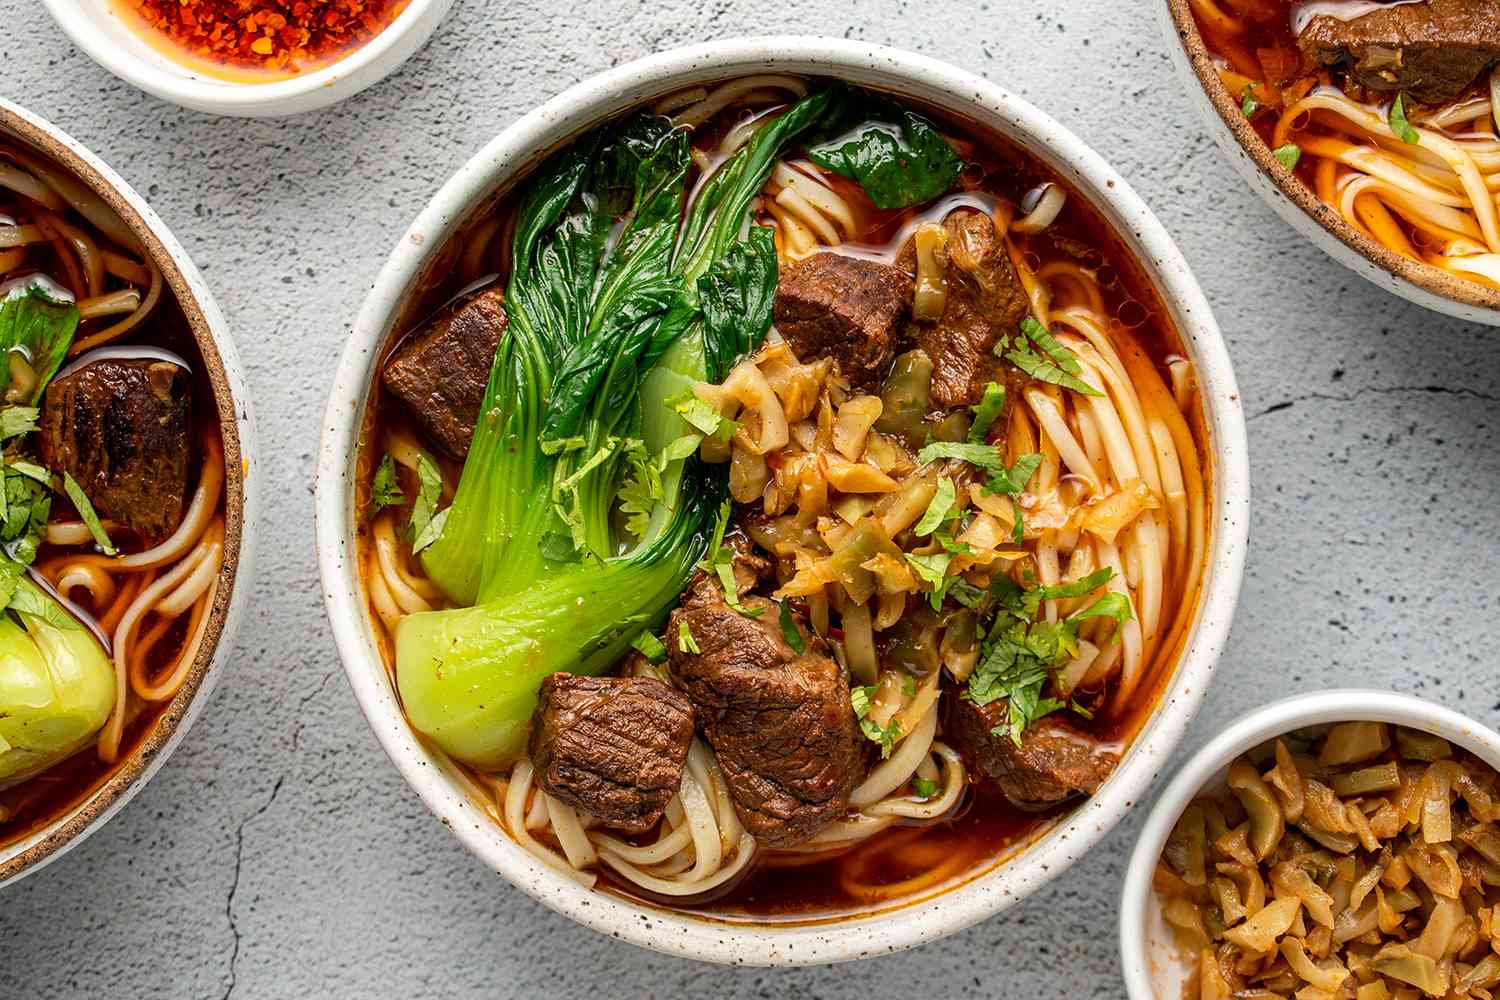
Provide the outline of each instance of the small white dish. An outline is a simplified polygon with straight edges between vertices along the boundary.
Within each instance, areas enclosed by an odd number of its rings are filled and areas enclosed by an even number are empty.
[[[43,0],[44,6],[73,43],[113,75],[161,99],[198,111],[245,117],[286,116],[323,108],[353,95],[392,74],[429,39],[454,0],[414,0],[378,35],[337,62],[291,78],[262,83],[235,82],[208,76],[171,58],[145,40],[140,30],[116,12],[117,0]]]
[[[1024,100],[998,85],[930,58],[869,43],[815,37],[758,37],[712,42],[655,55],[589,78],[526,115],[485,146],[443,186],[397,244],[362,306],[333,379],[319,450],[316,503],[317,541],[327,611],[348,679],[369,724],[392,761],[430,809],[480,860],[535,899],[585,926],[636,945],[702,961],[784,966],[853,960],[912,947],[961,930],[1012,906],[1086,855],[1139,802],[1176,747],[1206,693],[1238,599],[1247,542],[1249,483],[1243,415],[1228,353],[1202,290],[1165,229],[1120,174],[1071,132]],[[406,305],[452,234],[559,144],[625,110],[697,84],[769,71],[844,80],[926,103],[1009,137],[1053,168],[1101,213],[1156,287],[1198,372],[1211,455],[1213,536],[1192,635],[1148,718],[1108,782],[1048,832],[972,878],[937,895],[881,910],[828,920],[774,923],[731,922],[711,914],[659,908],[583,887],[527,854],[480,809],[408,724],[382,660],[361,575],[355,499],[359,442],[383,346]]]
[[[1274,738],[1303,727],[1346,721],[1377,721],[1391,723],[1437,735],[1469,751],[1493,767],[1500,769],[1500,734],[1444,706],[1412,696],[1382,690],[1334,689],[1289,697],[1251,711],[1193,755],[1154,804],[1127,866],[1120,910],[1120,943],[1123,975],[1130,1000],[1173,1000],[1183,995],[1182,987],[1190,973],[1190,966],[1176,946],[1152,887],[1153,873],[1172,830],[1184,809],[1203,791],[1223,782],[1229,765],[1242,754]]]

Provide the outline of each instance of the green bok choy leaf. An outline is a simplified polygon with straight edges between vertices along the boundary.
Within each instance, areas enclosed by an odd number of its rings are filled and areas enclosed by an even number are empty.
[[[771,121],[688,194],[689,136],[664,120],[642,115],[591,134],[552,157],[534,176],[518,208],[507,297],[509,328],[498,349],[475,434],[440,537],[420,554],[430,578],[461,608],[410,615],[396,629],[397,683],[412,724],[454,757],[479,766],[495,766],[519,754],[541,678],[560,670],[599,674],[614,663],[642,630],[658,627],[705,551],[725,486],[723,472],[710,472],[695,456],[700,435],[676,407],[697,381],[721,381],[737,358],[757,347],[769,328],[778,267],[770,231],[747,223],[749,208],[782,151],[799,135],[830,120],[846,96],[831,90],[805,99]]]

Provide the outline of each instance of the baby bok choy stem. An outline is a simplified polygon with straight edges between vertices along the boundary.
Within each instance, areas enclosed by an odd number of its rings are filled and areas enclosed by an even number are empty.
[[[688,201],[689,136],[662,119],[641,115],[591,134],[548,160],[531,183],[518,210],[507,296],[508,330],[497,352],[476,432],[440,537],[420,554],[430,577],[461,608],[410,615],[396,629],[397,683],[413,726],[459,760],[490,767],[520,754],[540,680],[558,670],[599,674],[617,661],[641,629],[658,627],[706,550],[726,482],[695,456],[702,433],[680,413],[696,381],[723,379],[736,359],[757,347],[769,328],[778,269],[770,230],[747,224],[750,206],[780,154],[796,137],[826,121],[845,98],[830,90],[806,99],[762,126],[748,144],[721,164]]]

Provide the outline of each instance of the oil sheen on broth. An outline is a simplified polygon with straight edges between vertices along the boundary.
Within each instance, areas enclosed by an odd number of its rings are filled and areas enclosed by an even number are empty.
[[[460,475],[471,477],[485,416],[450,413],[468,375],[423,379],[423,351],[459,358],[504,348],[518,317],[496,318],[518,293],[513,249],[529,234],[527,193],[545,187],[548,165],[501,196],[446,246],[389,344],[364,430],[359,499],[372,622],[412,722],[496,823],[544,860],[610,892],[743,920],[816,920],[913,901],[984,872],[1046,831],[1101,783],[1152,708],[1192,621],[1209,529],[1201,415],[1194,376],[1159,299],[1110,226],[1051,170],[1003,138],[932,110],[841,89],[837,128],[809,129],[773,148],[743,205],[747,225],[769,227],[778,302],[758,305],[781,333],[686,385],[714,419],[737,418],[735,435],[701,432],[683,466],[727,481],[734,503],[725,525],[707,511],[702,543],[724,531],[725,543],[687,561],[665,630],[654,610],[647,640],[616,642],[605,682],[547,679],[534,720],[493,722],[504,740],[446,730],[424,702],[463,666],[423,671],[416,638],[442,621],[444,642],[464,643],[448,570],[430,556],[431,516],[464,504]],[[689,221],[762,135],[832,85],[778,75],[730,82],[669,98],[649,110],[689,133],[689,164],[681,181]],[[782,696],[759,683],[759,667],[795,674],[827,728],[855,733],[852,771],[819,785],[798,775],[750,776],[756,752],[735,719]],[[610,727],[636,701],[651,745],[686,745],[680,788],[638,788],[635,798],[591,801],[567,776],[613,766],[579,752],[579,719]],[[868,153],[872,121],[930,168],[933,136],[955,157],[954,176],[906,204],[881,173],[844,175],[813,160],[852,141]],[[852,282],[838,298],[862,303],[850,326],[891,341],[872,358],[817,345],[824,271]],[[854,545],[874,568],[846,586],[817,575]],[[898,420],[913,371],[930,373],[913,423]],[[601,537],[630,550],[618,503]],[[1032,685],[995,666],[1005,659],[1042,669]],[[1060,626],[1082,644],[1036,658]],[[511,599],[479,588],[479,607],[504,610]],[[785,481],[806,467],[824,470],[823,485]],[[631,246],[630,227],[615,219],[606,242]],[[998,348],[992,307],[1012,314]],[[955,500],[946,520],[931,510],[951,486]],[[778,413],[790,426],[784,442],[753,453],[776,435]],[[765,651],[714,661],[722,645]],[[754,257],[756,236],[723,255]],[[691,260],[691,220],[675,254]],[[877,315],[891,319],[880,332],[858,325]],[[948,342],[991,338],[948,355]],[[692,838],[714,830],[717,852]],[[679,414],[695,405],[668,393]],[[635,129],[633,117],[600,129]]]

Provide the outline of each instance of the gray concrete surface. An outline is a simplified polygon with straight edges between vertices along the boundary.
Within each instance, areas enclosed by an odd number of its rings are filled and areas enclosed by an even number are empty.
[[[221,120],[167,106],[116,81],[74,49],[32,0],[0,0],[0,92],[66,127],[144,192],[204,270],[235,329],[258,406],[269,489],[253,605],[233,664],[208,710],[164,771],[111,825],[58,864],[0,895],[0,999],[87,997],[673,997],[677,996],[1078,998],[1120,996],[1114,927],[1119,876],[1140,819],[1125,822],[1090,858],[1010,913],[936,945],[857,966],[784,972],[726,969],[658,956],[592,935],[533,903],[469,857],[399,780],[372,738],[347,691],[324,619],[312,543],[312,459],[326,382],[360,300],[395,238],[439,184],[487,139],[543,98],[600,69],[654,51],[703,39],[772,30],[844,35],[916,49],[1008,84],[1062,120],[1122,169],[1175,234],[1212,299],[1234,355],[1250,422],[1255,491],[1252,559],[1232,644],[1184,754],[1246,708],[1291,691],[1338,684],[1383,685],[1428,696],[1500,725],[1500,684],[1494,664],[1500,469],[1500,332],[1441,318],[1375,290],[1296,238],[1232,173],[1204,132],[1160,49],[1150,0],[1000,0],[954,3],[697,0],[538,3],[461,0],[432,43],[393,78],[337,108],[287,121]]]

